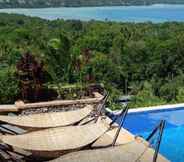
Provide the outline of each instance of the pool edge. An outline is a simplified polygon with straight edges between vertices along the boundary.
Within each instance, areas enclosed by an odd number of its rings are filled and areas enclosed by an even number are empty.
[[[181,104],[170,104],[164,105],[154,106],[142,107],[129,109],[129,113],[133,113],[146,112],[150,111],[165,110],[170,110],[175,109],[184,108],[184,103],[179,103]],[[108,108],[106,108],[107,111],[116,115],[120,113],[122,111],[120,110],[114,110],[114,111]]]

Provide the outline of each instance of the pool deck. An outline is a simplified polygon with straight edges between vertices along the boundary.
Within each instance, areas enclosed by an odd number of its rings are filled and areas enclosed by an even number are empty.
[[[127,154],[127,155],[131,153],[133,155],[139,157],[140,155],[139,162],[149,162],[153,161],[154,150],[151,148],[149,146],[148,142],[141,138],[137,138],[131,133],[123,128],[122,128],[116,144],[117,146],[122,145],[123,145],[122,154],[122,156]],[[115,125],[113,129],[109,131],[96,141],[93,145],[93,147],[105,146],[112,143],[113,139],[117,129],[118,129],[118,125]],[[142,108],[132,109],[129,110],[129,113],[134,113],[139,112],[150,111],[168,109],[180,108],[184,107],[184,103],[180,104],[166,105]],[[170,162],[165,157],[160,154],[158,156],[157,162]],[[108,124],[111,122],[111,119],[107,117],[106,116],[105,123]],[[131,156],[128,160],[126,159],[123,161],[121,162],[133,162],[131,158]],[[113,113],[117,114],[121,111],[115,111]],[[142,152],[141,153],[140,148],[143,148],[144,151]],[[134,145],[131,145],[131,143],[134,143]],[[113,111],[108,110],[111,112]]]
[[[152,162],[153,160],[154,153],[154,149],[153,149],[149,147],[149,143],[142,138],[138,137],[136,137],[131,133],[125,129],[123,128],[122,128],[116,144],[117,146],[121,145],[125,145],[124,146],[122,150],[122,156],[126,154],[130,154],[130,153],[135,156],[140,157],[138,161],[136,162]],[[116,132],[117,128],[118,130],[118,125],[115,125],[116,128],[108,132],[102,137],[94,143],[94,146],[101,146],[112,143],[112,141]],[[160,154],[158,154],[157,162],[168,162],[170,161]],[[124,159],[126,160],[121,162],[133,162],[130,156],[130,159]],[[106,119],[106,123],[110,123],[112,121],[111,119],[107,117]],[[144,151],[142,153],[141,151],[141,150],[141,147]]]
[[[117,147],[121,146],[122,155],[121,158],[121,162],[134,162],[133,159],[134,158],[135,160],[135,157],[139,159],[139,160],[135,162],[152,162],[153,160],[154,150],[148,146],[150,144],[143,139],[139,137],[135,137],[133,134],[126,130],[127,129],[122,128],[118,137],[116,144]],[[118,128],[118,124],[114,124],[112,129],[110,130],[106,133],[93,144],[92,146],[94,149],[100,147],[106,146],[111,144],[113,140],[115,135]],[[157,162],[170,162],[165,157],[160,154],[158,156]],[[108,117],[106,117],[103,122],[108,126],[111,122],[112,120]]]

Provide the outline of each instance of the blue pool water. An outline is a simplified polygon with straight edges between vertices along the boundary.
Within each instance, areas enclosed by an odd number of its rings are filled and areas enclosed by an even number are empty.
[[[179,109],[165,110],[153,111],[136,113],[132,113],[128,114],[128,115],[125,122],[124,127],[134,134],[139,135],[143,135],[141,136],[146,137],[153,129],[159,122],[161,119],[166,120],[166,126],[164,132],[160,150],[160,152],[172,162],[184,162],[184,107]]]
[[[55,19],[61,18],[66,19],[70,19],[91,20],[91,19],[98,20],[105,20],[120,21],[141,22],[150,21],[154,22],[175,21],[184,21],[184,5],[165,5],[159,4],[161,5],[141,6],[133,6],[101,7],[89,7],[69,8],[63,7],[57,8],[53,8],[31,9],[0,9],[0,12],[13,13],[24,14],[26,15],[39,17],[52,20]]]

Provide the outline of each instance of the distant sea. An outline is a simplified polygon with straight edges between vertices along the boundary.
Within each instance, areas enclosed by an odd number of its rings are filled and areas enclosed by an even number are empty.
[[[113,21],[128,22],[145,22],[149,21],[157,23],[160,22],[173,21],[177,21],[177,22],[181,21],[184,22],[184,5],[172,5],[158,4],[160,5],[142,6],[116,6],[110,7],[83,7],[75,8],[71,7],[67,8],[65,7],[55,8],[51,8],[29,9],[0,9],[0,12],[22,14],[35,17],[35,16],[38,17],[51,20],[58,19],[77,19],[86,21],[91,20]]]

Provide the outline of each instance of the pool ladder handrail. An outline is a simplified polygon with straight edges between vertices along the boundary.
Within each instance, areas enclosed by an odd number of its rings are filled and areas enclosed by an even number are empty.
[[[126,117],[127,116],[129,107],[127,105],[126,107],[122,109],[120,114],[115,117],[114,120],[113,119],[109,125],[109,129],[107,131],[111,130],[113,125],[117,120],[120,116],[121,118],[121,120],[119,125],[118,126],[118,130],[117,130],[115,135],[111,144],[104,146],[98,146],[98,148],[103,148],[114,147],[118,138],[119,135],[122,127],[125,121]],[[95,140],[90,146],[97,141]]]
[[[108,96],[109,98],[109,94],[106,90],[105,93],[104,91],[105,95],[102,100],[97,107],[96,110],[95,114],[93,115],[94,117],[90,120],[87,121],[80,125],[85,125],[89,123],[94,121],[94,123],[97,123],[98,120],[101,115],[103,115],[103,110],[105,110],[105,106],[107,102]],[[87,116],[86,118],[90,116],[92,115]]]
[[[157,160],[158,155],[160,147],[160,146],[162,139],[163,133],[165,126],[166,121],[165,120],[161,120],[159,124],[158,125],[146,139],[146,141],[148,141],[149,142],[156,133],[159,132],[159,134],[156,144],[155,152],[153,158],[153,162],[156,162]]]
[[[103,112],[103,111],[105,108],[105,106],[109,97],[109,93],[105,90],[104,92],[104,96],[101,102],[97,107],[96,113],[95,116],[95,124],[97,122],[100,116]]]
[[[110,123],[110,127],[117,121],[118,117],[121,117],[121,121],[120,122],[119,127],[116,133],[112,143],[112,146],[115,146],[117,140],[120,133],[122,127],[125,121],[126,117],[128,113],[128,110],[129,108],[127,104],[126,107],[122,110],[120,114],[116,116],[112,122]]]

